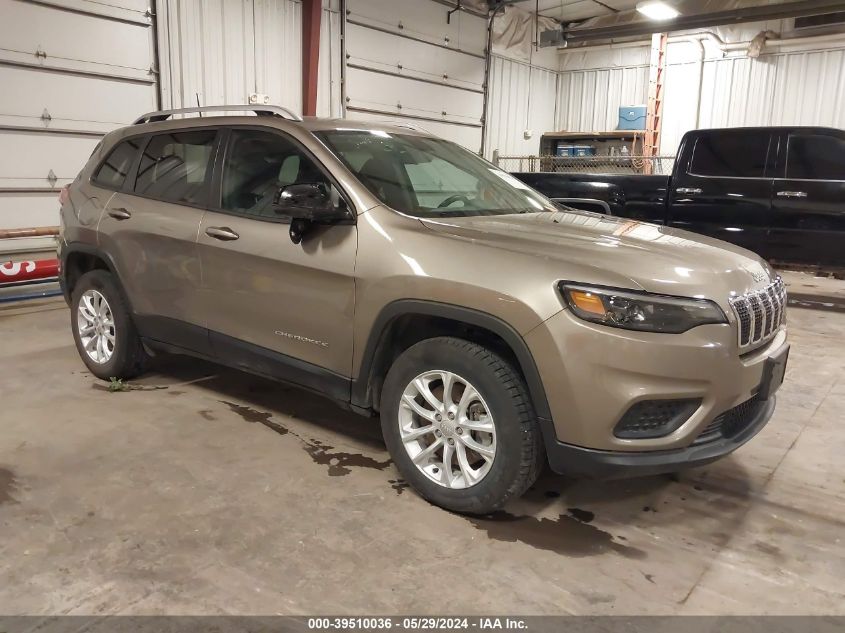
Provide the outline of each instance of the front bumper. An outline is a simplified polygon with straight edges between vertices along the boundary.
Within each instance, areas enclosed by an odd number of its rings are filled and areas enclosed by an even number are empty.
[[[676,450],[640,452],[618,452],[595,450],[562,443],[557,438],[551,421],[541,420],[548,460],[551,468],[557,473],[582,478],[609,479],[657,475],[707,465],[731,453],[750,440],[767,424],[775,409],[775,397],[763,402],[759,410],[742,431],[735,436]]]
[[[636,464],[658,463],[658,472],[684,462],[713,460],[732,451],[762,427],[771,415],[773,404],[754,411],[755,420],[747,421],[742,434],[705,447],[701,445],[701,437],[720,416],[758,396],[769,359],[783,354],[788,348],[785,327],[763,346],[749,353],[739,352],[734,325],[703,325],[679,335],[633,332],[587,323],[564,310],[527,334],[525,338],[539,370],[552,419],[543,423],[551,461],[557,453],[569,455],[561,461],[564,471],[567,460],[577,464],[589,459],[608,464],[636,468]],[[688,398],[700,402],[698,407],[679,427],[663,436],[635,439],[617,436],[613,430],[628,410],[637,403]],[[661,465],[668,458],[668,466]]]

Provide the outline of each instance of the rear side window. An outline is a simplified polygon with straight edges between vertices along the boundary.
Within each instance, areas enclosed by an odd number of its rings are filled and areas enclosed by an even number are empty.
[[[141,138],[124,141],[116,146],[97,170],[93,179],[96,184],[113,189],[118,189],[122,188],[140,147]]]
[[[152,137],[141,158],[134,191],[139,194],[170,202],[186,204],[205,204],[210,183],[212,158],[217,130],[195,130],[161,134]]]
[[[791,135],[789,139],[787,165],[787,178],[794,179],[823,180],[845,180],[845,140],[831,136],[812,134],[802,134],[800,135]]]
[[[770,135],[756,132],[721,132],[717,134],[701,136],[696,143],[689,171],[692,175],[719,177],[763,178],[765,174],[769,145]]]

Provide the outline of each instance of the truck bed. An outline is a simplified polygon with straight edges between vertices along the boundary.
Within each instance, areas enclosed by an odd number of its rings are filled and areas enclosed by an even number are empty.
[[[582,209],[607,213],[616,216],[627,217],[659,223],[665,223],[667,198],[670,180],[670,176],[582,174],[533,172],[512,174],[517,178],[548,197]]]

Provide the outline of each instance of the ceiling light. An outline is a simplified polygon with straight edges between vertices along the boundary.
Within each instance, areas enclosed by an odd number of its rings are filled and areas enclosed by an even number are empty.
[[[680,12],[662,0],[650,0],[637,4],[636,10],[651,20],[662,21],[674,19],[680,15]]]

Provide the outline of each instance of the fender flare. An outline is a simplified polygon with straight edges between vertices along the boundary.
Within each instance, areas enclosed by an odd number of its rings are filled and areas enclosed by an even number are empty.
[[[98,248],[89,244],[78,242],[71,242],[61,248],[60,259],[61,264],[59,277],[62,290],[68,303],[70,302],[70,291],[67,285],[67,262],[71,255],[76,253],[80,253],[93,256],[103,261],[110,272],[115,278],[121,291],[131,310],[131,305],[124,289],[113,260],[110,255]]]
[[[551,415],[543,384],[533,356],[521,335],[509,324],[496,316],[470,308],[427,300],[406,299],[395,301],[384,307],[375,320],[365,347],[359,372],[352,385],[351,398],[352,405],[370,409],[372,396],[371,381],[373,368],[377,353],[391,322],[399,317],[407,315],[431,316],[445,318],[488,330],[500,337],[511,349],[525,378],[536,415],[540,418],[550,421]]]

